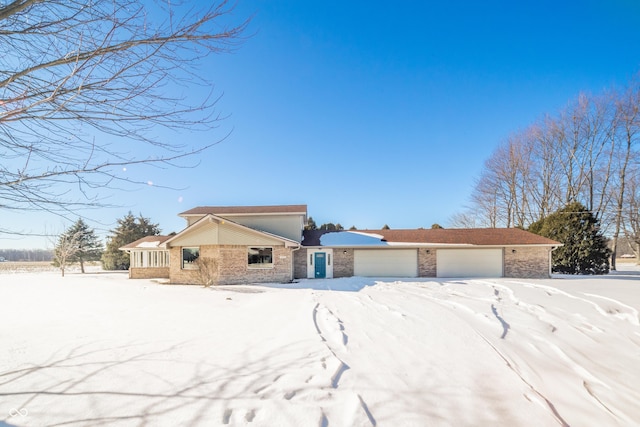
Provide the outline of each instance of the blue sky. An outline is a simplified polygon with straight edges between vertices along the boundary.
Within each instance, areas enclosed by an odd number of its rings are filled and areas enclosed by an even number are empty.
[[[485,160],[502,140],[546,114],[554,114],[581,91],[597,93],[612,86],[625,84],[640,68],[640,2],[633,0],[587,1],[402,1],[398,2],[239,0],[233,16],[239,21],[253,15],[246,41],[235,53],[209,58],[199,69],[216,83],[215,94],[222,95],[217,110],[225,118],[215,132],[199,133],[157,131],[163,139],[214,141],[230,133],[229,137],[200,157],[198,167],[186,169],[127,168],[128,176],[155,183],[126,192],[104,191],[110,202],[122,207],[85,212],[90,224],[102,235],[130,210],[158,222],[164,232],[179,231],[185,224],[176,214],[199,205],[305,204],[318,224],[331,221],[360,228],[418,228],[438,223],[446,227],[452,215],[463,209]],[[69,223],[41,213],[3,218],[24,232],[59,232]],[[0,239],[0,248],[52,246],[44,238]]]

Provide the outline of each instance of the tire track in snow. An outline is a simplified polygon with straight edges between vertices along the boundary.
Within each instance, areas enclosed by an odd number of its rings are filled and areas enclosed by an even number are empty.
[[[348,337],[344,332],[344,328],[340,319],[336,316],[327,308],[319,303],[317,303],[313,310],[313,321],[317,332],[327,348],[339,363],[337,368],[331,377],[331,384],[332,388],[337,389],[339,384],[340,379],[346,370],[351,368],[337,355],[333,346],[337,344],[345,346],[348,341]],[[337,323],[337,327],[328,325],[329,321],[327,314]],[[322,317],[318,316],[320,309],[326,314]],[[341,339],[335,338],[339,334]]]
[[[494,304],[492,304],[491,307],[492,312],[501,324],[503,328],[503,332],[500,338],[505,339],[510,327],[509,323],[506,322],[498,313],[496,308]]]
[[[313,310],[313,321],[317,333],[329,351],[338,362],[338,366],[330,378],[331,387],[337,390],[341,379],[344,373],[351,368],[338,354],[338,352],[347,351],[348,338],[342,320],[337,316],[327,307],[317,302]],[[356,400],[354,403],[355,408],[361,408],[370,424],[375,427],[377,423],[368,406],[360,394],[356,394],[356,396],[350,395],[347,400]],[[319,425],[324,427],[329,425],[329,420],[324,410],[319,421]],[[323,357],[322,362],[323,368],[327,368],[326,359]]]
[[[536,395],[545,402],[552,415],[562,427],[570,427],[570,425],[561,415],[553,403],[520,373],[516,365],[505,355],[484,335],[474,326],[470,324],[471,329],[502,359],[508,368]],[[448,300],[444,300],[436,296],[408,291],[413,295],[424,298],[449,309],[461,309],[465,312],[475,315],[479,313],[465,304]],[[510,300],[515,306],[523,306],[527,308],[528,304],[521,304],[521,301],[516,298],[512,290],[506,286],[500,285],[494,286],[494,283],[482,281],[472,281],[480,285],[491,286],[494,290],[494,295],[499,302],[502,300],[496,287],[502,288],[506,290]],[[483,301],[481,297],[463,294],[459,296],[466,298],[470,298],[477,302]],[[447,292],[448,296],[457,296],[452,292]],[[420,288],[427,289],[426,287],[420,286]],[[491,308],[495,309],[493,303]],[[529,309],[529,314],[533,314]],[[497,315],[497,310],[493,315]]]
[[[483,335],[476,330],[474,330],[478,336],[484,340],[496,353],[506,364],[507,367],[519,377],[521,381],[527,385],[530,389],[533,392],[542,399],[543,399],[551,411],[553,415],[560,424],[564,427],[570,427],[570,424],[567,423],[559,413],[553,403],[530,383],[524,378],[512,364],[508,358],[504,355]]]
[[[631,313],[620,313],[619,311],[613,312],[610,310],[605,310],[597,303],[588,299],[577,296],[570,293],[551,286],[531,283],[529,282],[521,282],[513,281],[510,283],[518,284],[527,287],[545,290],[550,297],[555,294],[564,296],[568,298],[580,301],[592,306],[597,312],[606,317],[614,317],[620,320],[625,320],[635,326],[640,326],[638,311],[635,309],[614,299],[594,294],[590,294],[584,293],[583,295],[602,299],[616,304],[629,310]]]
[[[611,302],[629,310],[629,313],[622,313],[618,310],[609,309],[605,312],[608,314],[621,319],[626,319],[631,323],[636,326],[640,326],[640,323],[638,311],[634,308],[617,300],[599,295],[595,294],[583,293],[583,295],[601,299],[607,301]]]
[[[617,408],[609,403],[605,403],[598,395],[595,386],[599,386],[610,390],[611,387],[567,354],[559,347],[550,341],[539,336],[531,336],[537,340],[544,342],[556,355],[582,379],[583,386],[589,396],[595,403],[617,419],[633,425],[633,421],[628,418]],[[607,317],[612,317],[636,325],[638,320],[638,312],[634,308],[614,299],[593,294],[584,293],[585,297],[600,298],[615,305],[609,306],[602,305],[581,297],[572,295],[564,291],[548,286],[515,281],[511,283],[544,291],[549,296],[557,295],[586,303],[591,306],[600,314]],[[543,400],[561,425],[568,425],[555,406],[548,398],[521,374],[519,368],[486,337],[476,328],[472,327],[475,333],[479,335],[502,359],[510,370],[514,372],[535,394]],[[551,332],[555,332],[557,328],[542,318],[541,314],[548,314],[543,307],[537,307],[519,300],[510,288],[489,282],[473,280],[477,284],[491,286],[497,301],[502,302],[499,289],[504,289],[514,307],[519,307],[552,327]],[[496,306],[492,303],[491,308],[494,315],[502,323],[504,330],[502,338],[506,336],[508,325],[498,314]],[[599,332],[606,332],[601,329],[589,324],[584,316],[573,314],[592,331]],[[426,297],[452,307],[467,306],[450,301],[439,301],[433,296]],[[568,325],[581,331],[581,328],[568,321]],[[470,295],[462,295],[480,302],[482,298],[475,298]],[[541,308],[543,313],[538,313]]]
[[[371,413],[367,405],[359,393],[357,396],[359,400],[360,405],[364,411],[371,424],[375,427],[377,423],[375,419]]]

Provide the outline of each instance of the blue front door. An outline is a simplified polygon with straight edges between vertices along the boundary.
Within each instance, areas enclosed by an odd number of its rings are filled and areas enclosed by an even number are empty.
[[[326,253],[322,252],[316,252],[314,255],[315,278],[326,278]]]

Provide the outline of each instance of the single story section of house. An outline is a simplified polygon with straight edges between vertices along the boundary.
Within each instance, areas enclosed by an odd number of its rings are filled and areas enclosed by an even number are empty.
[[[130,256],[129,278],[135,279],[146,278],[170,278],[170,264],[169,253],[164,246],[164,242],[170,238],[170,236],[155,235],[144,237],[118,249],[128,252]]]
[[[218,207],[198,207],[179,214],[187,223],[187,227],[175,235],[146,237],[121,248],[131,254],[130,278],[168,277],[172,283],[189,283],[198,284],[209,279],[218,284],[228,284],[290,281],[299,278],[331,278],[355,276],[382,277],[516,277],[541,278],[550,276],[551,251],[561,243],[518,229],[441,229],[344,231],[304,230],[307,217],[307,205],[280,205],[276,206]]]
[[[551,271],[551,253],[560,243],[520,229],[510,228],[486,228],[482,229],[434,229],[341,231],[307,230],[303,232],[302,249],[295,253],[295,277],[300,278],[331,278],[357,276],[388,277],[498,277],[548,278]]]

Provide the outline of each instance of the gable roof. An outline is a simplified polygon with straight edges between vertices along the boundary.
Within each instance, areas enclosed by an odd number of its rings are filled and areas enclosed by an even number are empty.
[[[154,236],[147,236],[130,243],[119,248],[120,250],[135,249],[165,249],[160,245],[173,236],[156,235]]]
[[[472,229],[410,229],[388,230],[363,230],[332,232],[324,230],[304,230],[302,246],[323,246],[322,241],[334,243],[324,244],[328,246],[358,246],[348,242],[362,241],[362,245],[384,245],[403,244],[432,245],[461,245],[484,246],[511,246],[526,245],[549,246],[558,246],[562,243],[519,229],[513,228],[476,228]],[[330,233],[337,233],[333,235],[321,238]],[[338,243],[344,240],[344,244]],[[337,235],[339,232],[342,236]]]
[[[180,238],[187,234],[191,233],[208,224],[213,223],[225,224],[225,225],[256,235],[283,242],[286,247],[299,247],[300,243],[285,237],[264,231],[251,228],[228,219],[211,214],[205,214],[204,216],[178,233],[166,239],[164,242],[165,247],[171,243],[172,241]]]
[[[194,208],[178,214],[180,216],[204,215],[208,214],[221,215],[239,215],[262,214],[307,214],[307,205],[275,205],[271,206],[202,206]]]

